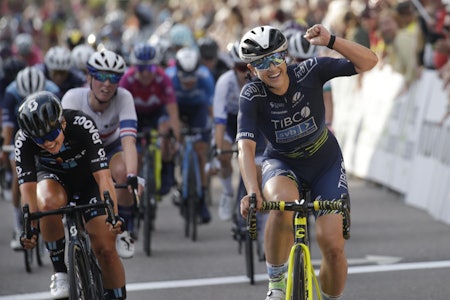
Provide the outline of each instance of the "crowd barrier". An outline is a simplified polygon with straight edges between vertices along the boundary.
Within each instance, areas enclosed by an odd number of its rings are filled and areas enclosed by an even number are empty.
[[[371,72],[351,77],[336,78],[332,80],[332,87],[334,103],[334,114],[333,127],[342,148],[345,162],[348,173],[380,184],[403,195],[406,203],[425,210],[438,220],[450,224],[450,118],[442,121],[447,110],[448,98],[437,72],[433,70],[422,70],[420,78],[407,88],[401,75],[392,71],[389,65],[375,67]]]

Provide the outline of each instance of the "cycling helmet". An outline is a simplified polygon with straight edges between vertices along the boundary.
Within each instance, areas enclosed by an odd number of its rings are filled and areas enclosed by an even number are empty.
[[[74,29],[69,31],[66,40],[67,44],[69,48],[73,50],[75,47],[84,43],[85,43],[85,38],[82,32],[78,29]]]
[[[32,66],[33,67],[27,67],[19,72],[17,75],[16,80],[17,92],[21,97],[25,97],[33,93],[41,91],[44,89],[46,80],[45,76],[43,72],[37,68]]]
[[[26,33],[20,33],[22,34],[18,34],[14,40],[15,45],[17,49],[17,52],[21,55],[26,55],[30,54],[32,50],[33,40],[32,36],[30,34]]]
[[[60,46],[54,46],[49,49],[46,54],[44,60],[44,62],[49,71],[55,70],[57,70],[68,71],[71,67],[71,52],[68,48]]]
[[[63,108],[58,97],[52,93],[47,91],[42,91],[40,92],[34,93],[25,98],[18,110],[18,122],[20,127],[25,134],[31,137],[43,137],[55,129],[60,128]]]
[[[235,64],[238,63],[246,63],[240,58],[239,53],[239,45],[240,45],[239,41],[237,41],[228,45],[229,54],[232,60]]]
[[[172,45],[178,47],[189,47],[195,45],[195,41],[193,33],[191,29],[187,25],[183,24],[176,24],[170,29],[169,34],[170,40]]]
[[[270,54],[287,50],[287,42],[286,38],[279,29],[271,26],[258,26],[245,33],[241,40],[239,48],[239,55],[241,59],[245,62],[250,63],[262,58]]]
[[[217,43],[213,38],[209,37],[204,37],[198,40],[198,45],[200,53],[200,56],[204,59],[213,59],[217,58],[218,54],[219,47]]]
[[[196,49],[188,47],[184,47],[177,51],[176,56],[176,65],[178,69],[179,70],[185,73],[192,73],[196,71],[199,66],[199,60],[200,58],[199,53]]]
[[[90,45],[86,44],[82,44],[77,46],[71,51],[71,60],[72,66],[78,69],[83,70],[87,69],[87,63],[91,55],[95,52],[93,48]]]
[[[27,66],[25,62],[15,57],[8,57],[3,63],[3,67],[4,79],[8,84],[13,81],[14,81],[19,71],[23,69]]]
[[[88,71],[92,74],[101,71],[111,72],[119,74],[123,74],[126,68],[126,64],[123,58],[119,55],[112,51],[108,50],[104,50],[102,51],[98,51],[93,53],[90,57],[87,64]]]
[[[306,59],[310,58],[314,56],[316,52],[316,47],[315,45],[311,45],[307,39],[303,37],[305,33],[299,31],[290,37],[288,43],[288,47],[289,55],[295,58],[302,59]]]
[[[135,46],[130,56],[130,60],[131,64],[137,65],[140,64],[142,65],[147,64],[159,64],[159,58],[158,49],[147,43],[140,43]]]

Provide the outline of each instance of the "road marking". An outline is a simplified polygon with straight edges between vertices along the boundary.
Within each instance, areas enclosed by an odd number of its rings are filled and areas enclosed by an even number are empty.
[[[189,287],[219,285],[245,283],[249,282],[247,276],[229,276],[227,277],[223,277],[196,279],[152,282],[134,283],[127,284],[127,291],[136,291],[149,290],[168,289]],[[393,264],[387,265],[355,266],[349,267],[348,272],[349,275],[366,273],[372,273],[398,271],[426,269],[435,269],[450,268],[450,260],[444,261],[417,262]],[[0,300],[43,300],[51,298],[49,292],[38,292],[40,293],[17,294],[16,295],[0,296]],[[255,274],[255,281],[267,281],[267,274]]]
[[[394,264],[398,263],[403,259],[400,257],[387,256],[371,255],[367,255],[363,258],[348,258],[348,264],[349,266],[360,265],[365,265],[369,264],[370,265],[374,264],[379,265]],[[315,266],[320,266],[321,260],[317,259],[313,259],[311,263]]]

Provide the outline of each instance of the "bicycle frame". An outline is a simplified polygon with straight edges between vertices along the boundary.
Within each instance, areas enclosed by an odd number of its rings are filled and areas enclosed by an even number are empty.
[[[350,210],[348,196],[344,193],[339,200],[334,201],[322,200],[316,200],[312,202],[303,199],[299,201],[289,202],[282,201],[276,202],[267,201],[262,203],[262,210],[294,211],[294,243],[290,251],[287,277],[286,300],[299,299],[312,300],[314,296],[313,291],[313,282],[319,300],[322,299],[318,282],[311,260],[308,236],[308,215],[310,211],[329,210],[338,210],[343,217],[343,237],[348,240],[350,236]],[[256,195],[252,194],[250,198],[250,207],[247,219],[247,224],[251,238],[256,240]]]
[[[39,219],[46,216],[55,215],[63,215],[63,222],[66,234],[66,239],[68,239],[69,259],[68,273],[70,282],[70,294],[78,299],[78,288],[90,294],[85,297],[94,299],[103,295],[103,286],[101,270],[90,246],[90,240],[85,228],[83,217],[83,212],[89,209],[102,208],[106,209],[108,220],[114,223],[114,217],[113,204],[108,192],[104,192],[104,201],[82,205],[77,205],[73,202],[69,203],[68,205],[58,209],[41,212],[30,213],[28,204],[23,207],[24,231],[27,238],[31,238],[31,221]],[[78,271],[89,278],[79,278],[83,283],[78,284],[77,275],[74,273]]]

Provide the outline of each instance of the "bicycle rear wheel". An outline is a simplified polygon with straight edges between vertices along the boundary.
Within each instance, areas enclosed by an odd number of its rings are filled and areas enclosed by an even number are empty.
[[[294,261],[293,274],[291,274],[293,282],[292,295],[292,300],[306,300],[310,299],[308,294],[307,285],[307,271],[308,273],[306,261],[305,254],[301,246],[296,246],[294,254]]]
[[[191,153],[188,158],[189,160],[187,166],[188,170],[185,174],[183,170],[183,181],[188,183],[187,185],[183,184],[187,189],[187,199],[184,199],[185,205],[186,205],[184,214],[185,220],[185,236],[190,237],[192,241],[197,241],[197,227],[198,203],[199,201],[197,191],[197,180],[195,172],[195,164],[196,162],[193,156],[195,154]]]
[[[143,213],[143,248],[144,252],[147,256],[151,256],[151,238],[155,216],[156,204],[155,194],[156,188],[153,163],[149,153],[147,153],[143,169],[143,171],[147,180],[147,186],[144,192],[143,204],[141,202],[141,209]]]
[[[88,300],[95,299],[95,295],[91,295],[90,280],[89,259],[84,249],[78,244],[70,243],[69,246],[68,258],[69,264],[69,278],[70,290],[69,294],[71,299]]]

